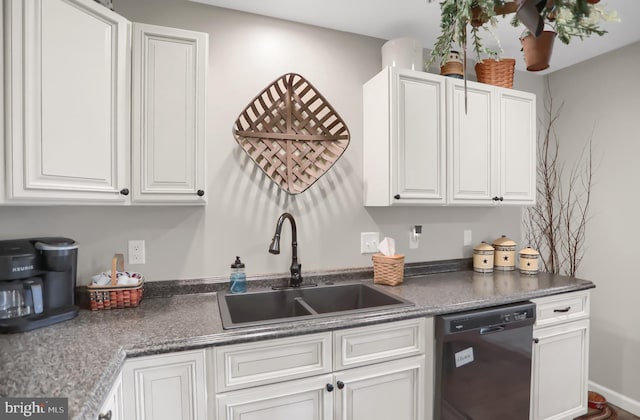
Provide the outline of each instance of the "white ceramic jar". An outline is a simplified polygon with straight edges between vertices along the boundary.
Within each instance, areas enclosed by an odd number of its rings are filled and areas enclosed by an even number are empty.
[[[539,271],[539,252],[529,247],[528,247],[519,251],[519,268],[521,273],[526,274],[537,274]]]
[[[494,268],[497,270],[508,271],[515,270],[516,250],[517,243],[503,235],[500,237],[493,241],[493,247],[495,248],[494,261]]]
[[[494,262],[494,248],[490,245],[483,241],[479,244],[473,249],[473,270],[477,272],[484,273],[489,273],[493,272]]]

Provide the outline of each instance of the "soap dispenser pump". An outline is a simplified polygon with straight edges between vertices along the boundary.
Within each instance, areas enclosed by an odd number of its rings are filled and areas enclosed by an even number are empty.
[[[230,293],[246,293],[246,281],[245,264],[241,261],[239,256],[236,256],[235,263],[231,264],[230,285]]]

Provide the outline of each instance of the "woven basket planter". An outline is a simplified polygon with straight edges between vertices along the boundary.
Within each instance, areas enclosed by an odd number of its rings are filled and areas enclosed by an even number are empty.
[[[476,64],[475,69],[478,82],[508,88],[512,88],[514,75],[515,59],[504,58],[500,60],[490,59],[486,59]]]

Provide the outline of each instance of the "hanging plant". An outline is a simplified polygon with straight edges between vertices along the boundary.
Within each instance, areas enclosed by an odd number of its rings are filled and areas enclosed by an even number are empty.
[[[440,0],[441,16],[440,26],[441,32],[434,45],[428,65],[436,61],[440,63],[452,49],[463,48],[466,52],[469,47],[473,51],[476,61],[480,62],[487,56],[498,58],[502,52],[501,48],[490,49],[485,46],[482,37],[486,31],[501,45],[491,29],[497,26],[499,16],[504,17],[509,14],[517,13],[511,22],[514,26],[522,25],[537,35],[542,31],[543,22],[552,22],[561,42],[568,44],[573,37],[583,39],[593,35],[603,36],[606,32],[599,26],[602,21],[618,21],[616,12],[607,10],[598,4],[598,0],[519,0],[508,2],[497,0]]]

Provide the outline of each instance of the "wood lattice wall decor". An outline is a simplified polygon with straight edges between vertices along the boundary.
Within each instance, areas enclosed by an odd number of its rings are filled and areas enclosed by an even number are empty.
[[[268,177],[282,189],[291,194],[298,194],[303,192],[324,175],[343,154],[349,144],[350,136],[347,126],[338,114],[323,96],[304,78],[298,74],[289,73],[280,77],[263,90],[242,112],[236,121],[233,130],[234,137],[243,149]]]

